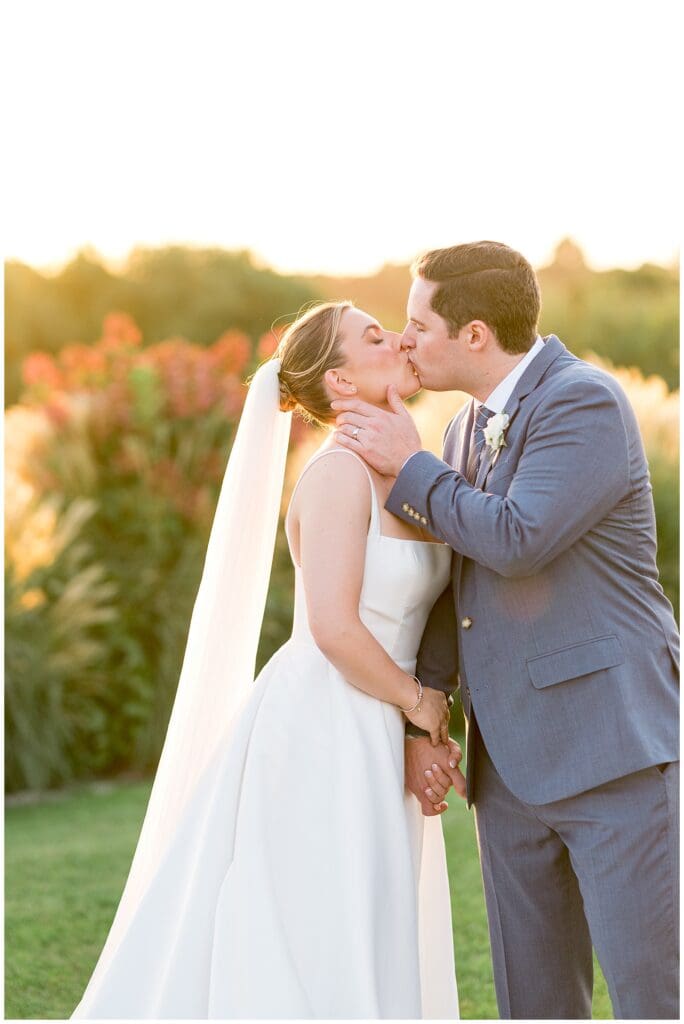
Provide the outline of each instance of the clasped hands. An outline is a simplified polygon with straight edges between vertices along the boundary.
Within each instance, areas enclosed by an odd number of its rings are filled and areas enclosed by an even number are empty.
[[[405,785],[419,800],[423,814],[429,816],[442,813],[448,806],[444,801],[447,792],[452,785],[457,795],[466,798],[466,781],[459,767],[462,757],[462,752],[459,744],[449,737],[447,745],[443,742],[434,747],[429,737],[419,737],[407,736],[405,740]]]

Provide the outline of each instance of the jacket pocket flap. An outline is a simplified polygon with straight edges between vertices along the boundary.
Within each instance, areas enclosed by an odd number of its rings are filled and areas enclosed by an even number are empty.
[[[527,660],[528,671],[533,685],[537,688],[542,688],[624,663],[624,652],[617,636],[611,635],[571,645],[547,654],[536,656]]]

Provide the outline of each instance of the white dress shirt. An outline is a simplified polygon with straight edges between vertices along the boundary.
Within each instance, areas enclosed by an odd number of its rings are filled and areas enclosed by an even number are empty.
[[[474,410],[476,416],[480,406],[484,404],[493,414],[502,412],[518,381],[527,367],[543,348],[545,343],[541,336],[537,335],[534,343],[524,356],[495,388],[484,402],[474,399],[475,406]],[[413,456],[419,453],[415,452],[404,461],[400,471],[404,468]]]

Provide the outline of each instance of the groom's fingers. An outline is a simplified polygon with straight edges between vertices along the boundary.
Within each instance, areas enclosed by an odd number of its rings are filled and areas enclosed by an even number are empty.
[[[377,415],[378,411],[377,407],[357,399],[338,399],[331,402],[331,407],[336,413],[349,412],[355,412],[367,417]]]
[[[393,412],[400,414],[410,415],[404,405],[399,393],[397,386],[392,384],[388,386],[387,393],[388,403]]]
[[[451,768],[457,768],[463,757],[461,746],[454,740],[449,737],[448,742],[447,752],[449,759],[449,764]]]
[[[334,432],[337,439],[343,437],[354,440],[360,444],[363,438],[367,440],[365,428],[360,427],[356,428],[349,425],[340,427],[336,427]]]
[[[452,785],[456,794],[463,798],[466,798],[466,780],[459,768],[450,770],[450,776]]]
[[[333,435],[335,442],[352,449],[361,453],[364,451],[360,441],[342,432],[335,431]]]
[[[344,425],[357,426],[361,428],[368,423],[368,417],[362,415],[357,413],[346,412],[341,414],[336,417],[336,426],[338,429]]]

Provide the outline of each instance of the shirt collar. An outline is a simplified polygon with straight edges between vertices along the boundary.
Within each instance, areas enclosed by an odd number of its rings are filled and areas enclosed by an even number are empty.
[[[534,343],[522,359],[496,387],[484,402],[475,400],[475,412],[483,404],[495,415],[502,412],[518,381],[527,367],[543,348],[545,343],[541,336],[537,335]]]

